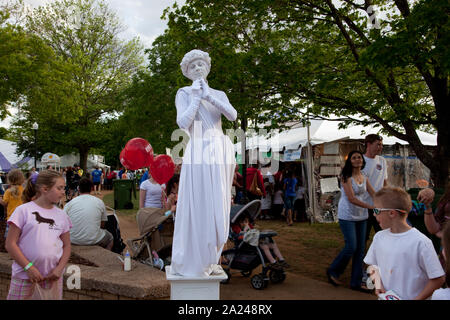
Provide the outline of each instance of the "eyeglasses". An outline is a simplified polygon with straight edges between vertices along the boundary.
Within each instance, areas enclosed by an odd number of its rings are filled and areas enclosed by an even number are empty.
[[[381,208],[375,208],[374,207],[373,212],[375,215],[379,215],[382,211],[392,211],[390,210],[396,211],[400,211],[398,212],[406,214],[407,212],[405,210],[399,209],[382,208]]]

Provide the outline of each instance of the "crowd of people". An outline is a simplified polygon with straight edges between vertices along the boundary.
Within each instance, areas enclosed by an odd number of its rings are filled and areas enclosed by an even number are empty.
[[[260,219],[285,219],[288,225],[292,226],[294,222],[304,222],[308,221],[305,202],[305,188],[297,177],[296,170],[292,168],[281,170],[272,175],[272,174],[263,175],[256,164],[251,167],[246,169],[246,191],[247,200],[251,201],[256,199],[261,200],[261,212]],[[244,201],[243,182],[243,177],[239,170],[239,166],[236,166],[234,177],[232,194],[234,203],[239,204]]]
[[[350,289],[366,292],[374,292],[366,284],[377,278],[376,294],[392,292],[403,299],[450,299],[450,268],[447,262],[450,252],[450,226],[447,222],[450,218],[450,188],[446,189],[434,209],[432,205],[436,193],[430,188],[423,189],[413,201],[404,189],[388,186],[385,159],[380,156],[382,151],[382,138],[376,135],[366,136],[365,153],[355,150],[348,154],[340,177],[341,195],[338,207],[339,224],[345,241],[345,246],[332,262],[326,271],[329,282],[336,286],[343,285],[339,278],[344,272],[348,264],[352,261]],[[76,165],[58,172],[49,168],[38,173],[34,169],[24,175],[21,170],[15,169],[10,171],[7,176],[8,187],[0,200],[8,223],[5,233],[6,248],[14,260],[10,290],[8,299],[22,299],[31,293],[33,283],[39,282],[45,289],[54,280],[60,286],[62,271],[70,256],[71,244],[82,245],[97,245],[112,251],[116,236],[105,228],[108,218],[106,207],[102,200],[95,196],[109,185],[106,181],[114,178],[135,179],[138,183],[140,195],[139,209],[163,210],[166,215],[175,214],[177,205],[180,167],[166,185],[157,183],[146,169],[133,172],[109,170],[105,172],[97,168],[86,174]],[[295,221],[306,221],[304,189],[291,168],[264,177],[254,165],[246,170],[246,187],[248,200],[261,199],[261,219],[285,219],[289,226]],[[258,244],[274,268],[289,267],[274,240],[269,240]],[[430,239],[415,228],[411,213],[420,210],[428,232],[442,240],[441,248],[436,252]],[[234,204],[244,201],[243,178],[236,167],[232,191]],[[232,231],[241,236],[253,228],[253,222],[244,214],[232,227]],[[375,234],[369,248],[367,244],[373,227]],[[371,272],[365,270],[369,265]]]

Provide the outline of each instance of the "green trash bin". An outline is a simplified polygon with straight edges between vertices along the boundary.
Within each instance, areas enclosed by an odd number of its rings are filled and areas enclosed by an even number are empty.
[[[136,200],[136,190],[134,180],[122,180],[116,179],[118,180],[113,180],[114,196],[114,209],[133,209],[132,194]]]

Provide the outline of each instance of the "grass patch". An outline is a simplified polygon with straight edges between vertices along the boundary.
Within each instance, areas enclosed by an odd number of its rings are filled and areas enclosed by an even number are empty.
[[[279,234],[274,238],[282,254],[291,266],[288,271],[321,281],[327,281],[325,271],[339,253],[344,246],[344,239],[338,223],[317,223],[313,224],[305,223],[296,223],[292,226],[288,226],[284,221],[278,220],[258,220],[255,227],[261,230],[269,229],[275,231]],[[350,262],[340,280],[347,284],[350,284],[351,272],[351,262]],[[370,239],[366,245],[370,246]]]

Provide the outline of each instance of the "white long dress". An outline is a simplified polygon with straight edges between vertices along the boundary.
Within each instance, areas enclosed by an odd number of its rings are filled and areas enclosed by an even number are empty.
[[[217,264],[229,233],[229,227],[231,200],[231,190],[235,166],[234,150],[230,139],[222,133],[221,115],[232,121],[236,120],[237,113],[228,100],[225,93],[221,91],[210,89],[211,96],[208,101],[195,99],[191,93],[191,87],[185,87],[178,90],[176,97],[177,123],[180,128],[187,130],[190,138],[184,154],[179,187],[172,252],[171,273],[186,276],[207,276],[213,272],[213,266]]]

